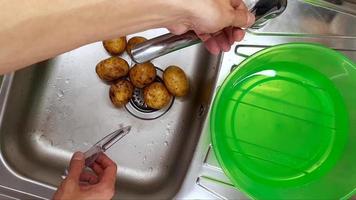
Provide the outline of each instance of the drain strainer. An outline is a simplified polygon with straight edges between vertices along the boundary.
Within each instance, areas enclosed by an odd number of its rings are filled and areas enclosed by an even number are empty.
[[[143,89],[141,89],[135,88],[133,96],[130,101],[125,107],[128,112],[134,116],[141,119],[148,120],[156,119],[160,117],[166,113],[171,107],[172,106],[174,101],[174,97],[172,97],[170,103],[165,107],[159,110],[153,109],[147,106],[144,101],[143,93]],[[156,80],[154,81],[159,82],[163,82],[162,78],[163,74],[163,70],[160,70],[162,69],[156,67],[157,73]]]

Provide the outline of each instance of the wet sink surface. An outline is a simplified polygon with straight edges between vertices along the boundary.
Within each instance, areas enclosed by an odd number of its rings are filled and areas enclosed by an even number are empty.
[[[231,51],[223,55],[222,60],[208,56],[202,47],[193,47],[164,57],[154,62],[161,69],[171,64],[181,65],[189,75],[193,87],[188,99],[176,99],[173,105],[163,117],[149,121],[135,118],[124,109],[119,110],[112,107],[108,97],[109,86],[100,81],[95,74],[95,64],[108,56],[99,43],[86,46],[30,68],[5,77],[0,92],[0,104],[5,98],[5,104],[0,107],[0,193],[20,199],[37,199],[50,198],[59,182],[64,168],[75,150],[85,150],[96,141],[117,128],[120,123],[133,126],[132,132],[107,152],[119,165],[117,190],[116,197],[135,199],[246,199],[248,198],[233,186],[218,164],[211,146],[209,126],[206,115],[211,104],[210,100],[221,84],[235,66],[257,51],[271,46],[293,42],[306,42],[319,43],[339,51],[356,61],[355,6],[352,0],[333,1],[329,0],[291,0],[285,13],[260,30],[247,33],[243,41],[236,44]],[[155,31],[144,33],[148,38],[161,33]],[[355,178],[346,171],[340,179]],[[312,6],[307,1],[320,6]],[[355,146],[350,143],[349,147]]]
[[[123,198],[145,198],[160,199],[173,197],[178,190],[187,170],[201,132],[203,122],[206,118],[205,109],[210,103],[219,63],[218,58],[212,57],[200,46],[192,47],[184,51],[174,53],[154,61],[156,67],[163,69],[173,64],[182,67],[189,76],[191,83],[190,95],[183,99],[177,98],[169,110],[160,118],[153,120],[144,120],[133,116],[125,108],[119,109],[112,106],[108,96],[109,85],[99,80],[95,72],[95,66],[99,61],[109,57],[99,42],[75,50],[15,73],[11,85],[0,132],[1,149],[4,159],[12,170],[16,173],[30,179],[56,187],[61,181],[60,177],[69,160],[72,153],[77,150],[85,151],[93,144],[107,134],[117,129],[121,124],[132,125],[131,133],[124,138],[107,152],[118,164],[118,176],[117,193]],[[150,37],[158,34],[162,34],[162,30],[153,30],[138,35]]]

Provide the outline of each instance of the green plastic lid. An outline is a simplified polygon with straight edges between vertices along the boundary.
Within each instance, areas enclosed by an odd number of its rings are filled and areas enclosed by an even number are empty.
[[[352,100],[356,100],[356,95],[344,94],[347,90],[345,81],[350,81],[355,85],[356,78],[355,73],[356,65],[340,53],[319,45],[305,44],[298,43],[276,46],[259,52],[241,63],[238,68],[231,73],[220,88],[214,101],[211,117],[211,130],[213,147],[218,160],[225,172],[236,186],[252,198],[261,199],[338,198],[346,197],[355,192],[356,180],[339,180],[340,176],[345,176],[338,168],[351,163],[354,169],[347,168],[350,174],[355,174],[356,156],[350,156],[356,152],[356,147],[346,147],[350,142],[348,138],[352,135],[355,143],[355,131],[350,132],[349,121],[348,104],[356,104]],[[334,186],[337,181],[340,185]]]

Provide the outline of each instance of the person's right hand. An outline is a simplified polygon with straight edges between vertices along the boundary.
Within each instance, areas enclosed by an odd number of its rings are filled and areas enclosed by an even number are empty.
[[[189,30],[194,30],[201,39],[205,42],[206,46],[211,53],[216,54],[220,53],[222,51],[229,51],[232,44],[236,41],[241,41],[246,33],[240,28],[246,28],[252,25],[255,19],[254,15],[249,12],[242,0],[193,0],[195,1],[187,0],[177,0],[188,5],[187,9],[189,10],[190,15],[185,22],[166,27],[174,34],[181,34]]]
[[[54,200],[69,200],[73,199],[88,200],[108,200],[112,198],[114,194],[116,178],[117,167],[115,163],[108,157],[103,153],[99,156],[95,162],[90,167],[94,173],[84,171],[85,165],[85,161],[83,153],[77,151],[73,156],[70,162],[68,177],[63,181],[56,192],[53,197]]]

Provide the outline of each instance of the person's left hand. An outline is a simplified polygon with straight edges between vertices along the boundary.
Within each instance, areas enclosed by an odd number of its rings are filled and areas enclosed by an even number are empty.
[[[176,0],[175,3],[187,9],[184,13],[188,13],[185,21],[167,25],[168,30],[172,33],[178,35],[182,34],[192,29],[204,43],[206,47],[211,53],[216,55],[222,52],[230,51],[232,45],[236,42],[240,41],[244,38],[245,34],[244,28],[250,27],[255,22],[255,17],[248,9],[243,1],[244,0],[196,0],[192,1],[188,0]]]
[[[96,174],[85,171],[83,171],[85,167],[85,162],[83,153],[77,151],[73,156],[70,162],[68,177],[63,181],[56,192],[53,197],[54,200],[69,200],[73,199],[88,200],[108,200],[112,198],[114,194],[115,188],[116,177],[117,167],[115,163],[108,157],[102,153],[91,167],[91,168]]]

